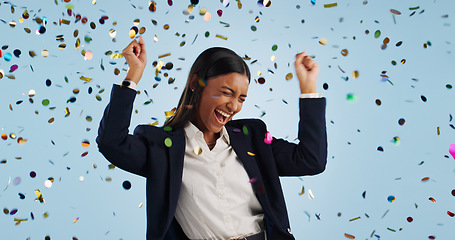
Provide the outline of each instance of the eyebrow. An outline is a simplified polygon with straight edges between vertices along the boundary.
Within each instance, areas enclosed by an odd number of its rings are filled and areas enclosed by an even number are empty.
[[[229,90],[233,93],[234,93],[236,92],[232,89],[226,86],[223,86],[221,87]],[[245,97],[246,99],[247,95],[243,94],[239,95],[242,97]]]

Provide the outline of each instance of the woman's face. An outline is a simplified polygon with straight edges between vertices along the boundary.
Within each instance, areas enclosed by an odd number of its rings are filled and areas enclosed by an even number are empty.
[[[220,132],[222,128],[234,115],[240,111],[247,96],[248,87],[249,83],[248,78],[245,74],[235,73],[229,73],[208,79],[207,80],[207,86],[203,88],[195,115],[192,122],[205,134],[208,133],[216,133]]]

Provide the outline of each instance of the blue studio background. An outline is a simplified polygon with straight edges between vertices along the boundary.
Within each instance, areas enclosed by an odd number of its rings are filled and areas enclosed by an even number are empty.
[[[282,178],[292,230],[297,239],[448,239],[454,237],[455,189],[455,160],[448,150],[455,141],[454,101],[455,2],[451,0],[340,0],[257,1],[253,0],[201,1],[192,7],[190,1],[100,0],[57,0],[0,2],[0,161],[0,239],[145,239],[145,180],[111,166],[98,151],[95,141],[98,126],[113,83],[120,83],[126,74],[125,60],[117,55],[131,41],[130,30],[136,26],[138,32],[132,32],[133,38],[143,35],[146,42],[148,65],[138,89],[130,130],[140,123],[164,124],[165,112],[175,107],[185,84],[189,68],[199,53],[211,46],[224,46],[232,49],[246,59],[255,80],[251,82],[247,100],[238,118],[251,117],[263,119],[274,136],[293,141],[297,138],[298,104],[298,82],[293,69],[295,54],[306,49],[321,66],[317,89],[327,98],[328,163],[326,171],[318,176]]]

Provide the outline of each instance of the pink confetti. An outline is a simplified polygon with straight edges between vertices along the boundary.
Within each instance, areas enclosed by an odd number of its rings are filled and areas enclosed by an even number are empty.
[[[273,139],[271,134],[269,133],[271,132],[267,132],[265,135],[264,143],[265,142],[267,144],[271,144]]]
[[[449,148],[449,152],[455,160],[455,144],[451,144]]]
[[[251,179],[250,178],[249,182],[252,183],[256,182],[256,178],[255,177]]]
[[[15,64],[11,66],[10,71],[11,72],[12,72],[18,69],[18,65]]]
[[[217,10],[217,13],[219,17],[221,17],[223,12],[222,10]]]

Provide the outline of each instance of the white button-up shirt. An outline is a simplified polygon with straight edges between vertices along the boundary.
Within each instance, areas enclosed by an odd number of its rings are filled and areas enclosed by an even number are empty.
[[[247,173],[229,142],[229,136],[224,126],[213,150],[209,149],[203,137],[203,133],[195,126],[190,121],[185,127],[186,146],[181,189],[175,216],[187,237],[191,239],[226,239],[230,237],[251,235],[261,231],[263,224],[263,210],[254,192]]]

